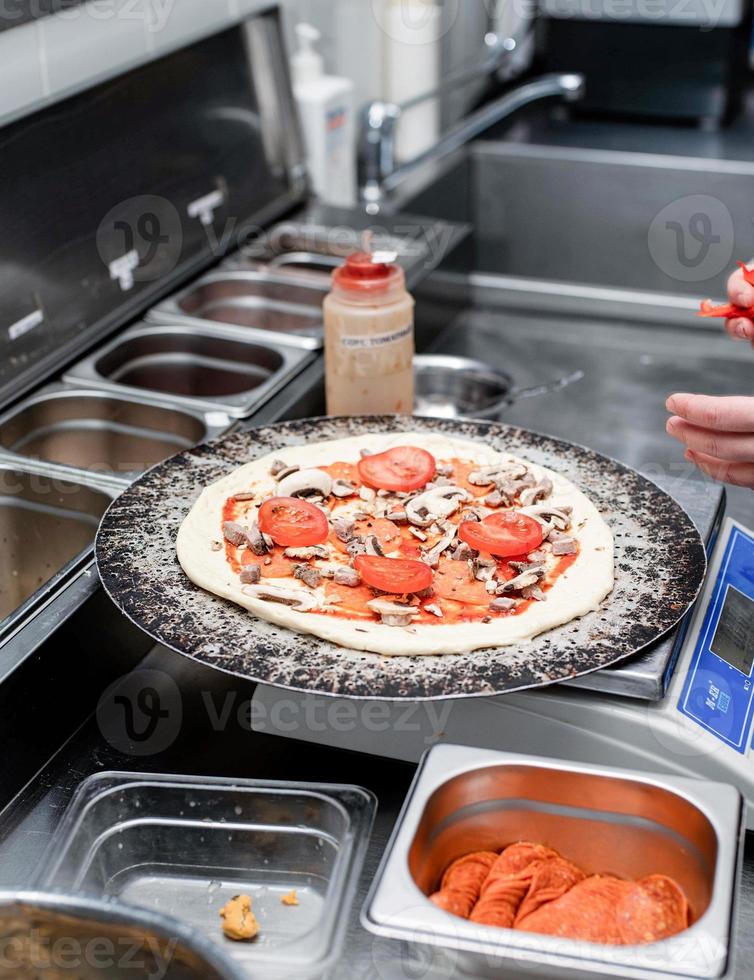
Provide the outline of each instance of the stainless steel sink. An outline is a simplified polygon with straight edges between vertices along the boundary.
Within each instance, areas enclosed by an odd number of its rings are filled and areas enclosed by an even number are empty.
[[[92,545],[100,519],[112,499],[110,494],[93,486],[38,472],[31,472],[0,463],[0,543],[4,557],[0,567],[0,632],[4,632],[37,604],[45,600]]]
[[[208,321],[243,328],[244,339],[256,339],[262,342],[277,338],[283,342],[311,349],[322,347],[322,303],[329,283],[308,282],[300,277],[280,275],[259,271],[224,271],[212,273],[157,306],[150,312],[149,319],[155,322],[197,322]]]
[[[449,220],[473,222],[476,233],[421,292],[417,322],[429,353],[472,358],[508,375],[519,394],[499,413],[501,419],[591,447],[636,467],[672,488],[675,480],[700,479],[697,470],[684,460],[682,446],[665,434],[665,398],[674,391],[700,391],[719,395],[752,393],[751,349],[728,341],[717,322],[697,318],[699,297],[722,294],[733,260],[751,254],[750,199],[754,165],[597,150],[491,142],[477,144],[420,190],[400,201],[402,207]],[[728,487],[728,513],[748,523],[752,521],[751,492]],[[701,263],[692,259],[702,247],[691,232],[704,228],[703,214],[710,216],[712,240]]]
[[[144,401],[136,401],[90,389],[68,388],[59,385],[40,391],[0,417],[0,447],[10,454],[74,469],[130,479],[150,466],[177,452],[218,434],[231,424],[227,416],[224,425],[199,412],[175,409]]]
[[[312,354],[304,349],[272,343],[254,343],[242,339],[232,330],[184,325],[145,324],[130,329],[71,369],[64,379],[71,383],[82,383],[122,394],[149,392],[153,398],[173,404],[226,412],[235,417],[243,417],[285,382],[311,358]]]
[[[751,258],[751,198],[754,164],[617,151],[490,141],[474,144],[422,189],[407,189],[399,207],[438,218],[472,223],[476,232],[456,259],[455,272],[472,273],[471,285],[482,295],[491,288],[523,308],[574,311],[586,298],[593,310],[635,317],[692,322],[700,298],[724,295],[726,277],[737,259]]]

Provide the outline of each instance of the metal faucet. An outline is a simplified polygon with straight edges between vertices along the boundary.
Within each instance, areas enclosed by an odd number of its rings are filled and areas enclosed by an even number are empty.
[[[577,101],[583,95],[584,77],[577,73],[548,74],[525,83],[473,113],[449,131],[434,145],[410,161],[398,165],[395,155],[397,123],[406,111],[468,83],[488,76],[498,69],[506,54],[516,47],[512,38],[499,39],[496,35],[488,35],[485,42],[493,53],[483,64],[452,76],[436,89],[412,98],[401,104],[378,100],[369,104],[363,112],[358,149],[360,195],[369,213],[377,213],[386,196],[413,172],[429,162],[441,160],[517,110],[532,102],[549,97],[560,97],[568,101]]]

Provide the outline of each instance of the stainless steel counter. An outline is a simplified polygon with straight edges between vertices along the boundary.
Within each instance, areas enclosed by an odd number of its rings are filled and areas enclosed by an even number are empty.
[[[714,483],[701,479],[696,468],[684,460],[681,445],[665,434],[665,398],[673,392],[702,390],[711,394],[737,394],[751,390],[751,353],[748,346],[732,344],[719,330],[692,330],[655,323],[641,324],[570,315],[558,316],[533,312],[487,308],[461,313],[444,331],[429,341],[429,349],[479,359],[508,373],[519,387],[550,387],[533,397],[521,397],[501,415],[501,420],[586,445],[641,471],[673,493],[690,480],[705,485],[711,493]],[[749,491],[728,487],[728,514],[745,522],[754,520],[754,501]],[[566,376],[579,379],[564,387],[555,382]]]
[[[677,445],[664,435],[664,396],[675,388],[731,393],[749,390],[749,351],[730,344],[712,328],[680,329],[652,319],[652,306],[688,315],[704,282],[720,284],[733,254],[706,278],[688,286],[647,252],[649,222],[674,198],[712,186],[703,160],[725,162],[713,191],[736,217],[740,243],[749,243],[749,183],[754,172],[754,101],[741,123],[723,133],[624,125],[619,127],[532,114],[506,131],[506,152],[496,132],[457,162],[425,195],[426,206],[408,210],[476,228],[463,254],[490,260],[461,271],[520,277],[518,299],[528,290],[528,308],[501,305],[496,282],[452,318],[452,306],[439,299],[440,317],[431,317],[432,296],[423,296],[419,306],[419,349],[474,357],[508,373],[516,387],[530,389],[501,415],[507,421],[589,445],[646,472],[686,501],[704,531],[713,526],[720,490],[697,480]],[[299,717],[285,739],[250,727],[252,685],[161,650],[118,612],[99,588],[93,567],[77,568],[64,594],[40,612],[33,635],[20,630],[4,645],[0,673],[0,719],[6,752],[0,771],[0,888],[24,889],[34,884],[48,845],[76,788],[87,775],[108,769],[359,783],[378,795],[379,809],[340,964],[327,980],[423,980],[454,975],[438,958],[418,963],[396,942],[375,939],[358,924],[361,905],[413,777],[413,765],[350,752],[347,723],[336,749],[303,740],[309,720]],[[140,187],[162,187],[161,154],[153,152],[161,118],[171,121],[174,147],[191,147],[189,168],[169,193],[181,212],[214,187],[207,174],[222,173],[229,212],[264,226],[304,200],[296,146],[290,146],[291,180],[248,170],[258,130],[248,150],[233,125],[220,125],[202,105],[223,102],[254,110],[241,37],[225,33],[193,49],[191,60],[159,59],[153,72],[101,90],[86,104],[73,100],[66,116],[51,110],[34,125],[11,130],[9,174],[35,177],[27,165],[65,124],[55,164],[32,193],[19,196],[11,179],[6,197],[20,234],[10,236],[9,268],[42,277],[32,290],[27,275],[11,275],[8,285],[41,297],[60,329],[43,335],[49,343],[32,372],[14,377],[14,393],[41,383],[122,323],[130,322],[168,291],[162,276],[141,279],[121,296],[104,264],[86,277],[69,275],[78,247],[106,225],[101,216]],[[313,353],[293,382],[279,389],[245,425],[323,413],[322,360]],[[615,314],[617,286],[644,292],[648,312],[621,320],[603,317],[599,303],[562,310],[569,283],[603,288]],[[736,976],[749,980],[754,945],[754,842],[748,838],[740,907]],[[210,262],[204,225],[199,220],[185,225],[173,288]],[[130,163],[126,185],[93,185],[79,164],[104,150]],[[423,240],[422,272],[441,260],[440,242],[453,244],[454,230],[436,222],[428,229],[405,216],[399,220]],[[57,173],[65,171],[87,192],[70,215],[60,205],[51,224],[42,206],[29,215],[27,201],[59,203]],[[136,710],[146,686],[161,697],[155,727],[131,728],[127,702]],[[733,491],[728,512],[751,523],[750,493]],[[358,228],[352,213],[323,212],[315,205],[308,218]],[[690,165],[634,159],[648,152],[694,160]],[[130,98],[134,85],[165,97],[155,100]],[[126,133],[139,154],[117,152]],[[184,80],[202,78],[198,102]],[[126,361],[109,364],[109,373],[121,376]],[[228,217],[220,208],[216,228]]]
[[[287,739],[249,730],[238,708],[251,698],[254,686],[205,669],[157,649],[129,675],[136,685],[146,669],[152,684],[157,677],[174,712],[179,704],[181,716],[166,747],[151,755],[110,728],[110,742],[102,735],[102,718],[112,717],[102,701],[99,719],[90,716],[0,814],[0,888],[29,886],[45,847],[78,783],[88,774],[105,769],[356,782],[375,792],[379,800],[378,816],[350,922],[343,957],[331,980],[395,980],[448,978],[451,974],[439,956],[419,963],[398,943],[373,937],[359,926],[358,913],[414,773],[411,765],[348,752],[348,732],[342,735],[342,751],[297,741],[295,729]],[[517,383],[536,387],[571,371],[584,371],[584,378],[565,389],[545,385],[542,394],[514,403],[502,416],[509,421],[594,445],[666,481],[692,479],[677,447],[664,434],[664,391],[671,387],[688,387],[701,373],[717,391],[740,390],[749,369],[739,350],[711,332],[689,333],[664,328],[541,316],[489,309],[464,312],[443,331],[424,320],[421,346],[481,358],[508,371]],[[256,424],[284,416],[319,414],[322,410],[322,366],[319,360],[303,371],[295,388],[283,390],[251,421]],[[741,894],[736,978],[747,980],[754,951],[754,837],[748,837]],[[82,610],[87,635],[124,636],[129,631],[111,612]],[[747,520],[749,495],[734,495],[733,513]],[[715,495],[715,488],[694,482],[695,493]],[[217,724],[223,706],[230,708],[226,725]],[[134,664],[138,659],[138,638],[131,636]],[[548,350],[547,358],[532,353]]]
[[[50,713],[11,731],[7,738],[20,740],[0,781],[5,807],[0,814],[0,887],[19,888],[31,885],[47,844],[79,781],[92,772],[115,769],[360,783],[378,795],[379,811],[356,902],[350,912],[349,929],[343,956],[331,980],[393,980],[449,978],[452,974],[439,958],[417,963],[400,944],[372,937],[359,926],[359,910],[412,778],[413,765],[348,752],[348,732],[342,734],[342,750],[297,741],[295,727],[287,739],[249,730],[243,707],[254,691],[253,685],[202,668],[162,650],[151,651],[143,662],[144,641],[98,594],[77,615],[77,622],[37,654],[40,666],[32,676],[33,691]],[[475,357],[508,372],[516,384],[539,392],[516,401],[503,414],[504,420],[591,445],[648,472],[673,490],[693,480],[693,493],[712,501],[719,490],[696,480],[673,441],[664,434],[664,396],[669,389],[696,387],[701,377],[706,387],[719,393],[745,390],[748,377],[747,354],[711,330],[691,331],[662,326],[488,308],[463,311],[451,322],[433,321],[421,303],[421,348]],[[138,690],[147,678],[164,692],[168,709],[166,743],[154,751],[124,734],[107,696],[99,702],[99,714],[91,714],[101,689],[115,676],[112,672],[85,686],[66,674],[89,678],[90,665],[109,662],[116,647],[128,690]],[[248,424],[322,413],[322,363],[317,359],[298,376],[296,386],[282,389]],[[748,979],[754,942],[749,933],[754,917],[754,837],[748,839],[739,913],[736,978]],[[55,702],[45,664],[69,665],[54,686],[65,700],[65,711],[52,712]],[[733,493],[731,511],[742,519],[751,520],[749,494]],[[563,376],[582,372],[580,379],[564,388],[557,383]]]
[[[95,718],[88,721],[0,816],[0,888],[20,888],[29,884],[41,862],[46,845],[76,787],[85,776],[106,769],[237,776],[254,778],[354,782],[374,791],[380,801],[377,817],[355,904],[349,912],[349,925],[342,960],[327,980],[447,980],[452,975],[439,954],[431,960],[416,960],[402,944],[370,935],[358,924],[359,912],[413,776],[414,766],[295,741],[295,732],[286,739],[247,731],[236,710],[253,694],[253,686],[189,664],[158,649],[141,665],[140,671],[149,670],[152,683],[157,676],[164,692],[180,689],[179,702],[170,702],[171,718],[180,702],[184,721],[175,730],[173,743],[154,755],[128,754],[104,739]],[[736,980],[748,980],[754,945],[749,929],[754,917],[754,836],[749,836],[740,903]],[[216,714],[223,705],[232,705],[227,726],[218,726]],[[111,740],[117,742],[119,735],[111,733]]]

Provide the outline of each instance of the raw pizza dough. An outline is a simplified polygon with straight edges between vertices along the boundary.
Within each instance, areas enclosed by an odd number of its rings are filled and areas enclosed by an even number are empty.
[[[269,470],[274,458],[309,469],[340,461],[357,463],[362,451],[381,452],[394,446],[419,445],[439,460],[455,458],[470,460],[482,466],[518,458],[496,452],[479,443],[426,433],[403,432],[392,434],[371,434],[290,448],[254,460],[204,489],[182,524],[176,540],[177,555],[184,572],[196,585],[243,607],[260,618],[302,633],[309,633],[345,647],[387,655],[426,655],[459,653],[529,641],[537,635],[597,609],[614,585],[614,546],[611,531],[595,507],[577,487],[558,473],[523,460],[537,478],[549,476],[554,490],[545,503],[572,507],[572,535],[580,542],[577,560],[553,583],[544,602],[535,602],[520,615],[495,617],[489,623],[419,624],[404,628],[307,612],[245,594],[237,575],[226,561],[225,549],[213,550],[213,542],[222,541],[223,507],[228,497],[254,489],[261,496],[275,495],[277,485]],[[265,579],[265,583],[305,588],[301,583],[289,579]]]

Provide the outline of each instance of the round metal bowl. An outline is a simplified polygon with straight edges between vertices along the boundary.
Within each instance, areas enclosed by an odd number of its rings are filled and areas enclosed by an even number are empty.
[[[415,388],[415,402],[414,415],[449,418],[464,417],[481,417],[488,418],[505,407],[513,387],[511,377],[491,369],[482,362],[462,357],[438,355],[419,355],[414,358]]]

